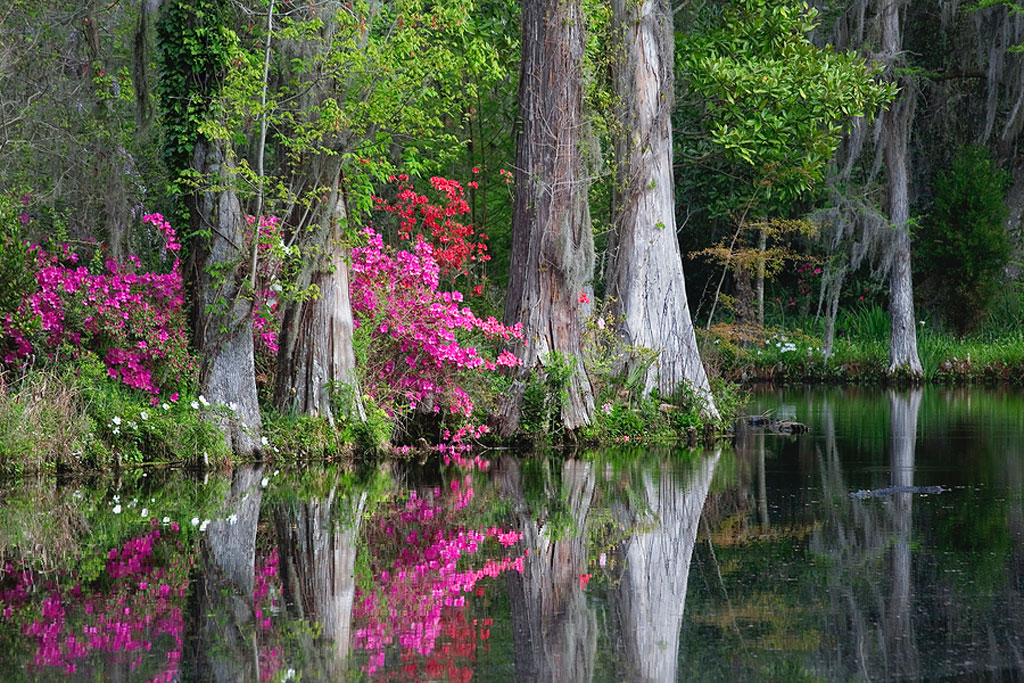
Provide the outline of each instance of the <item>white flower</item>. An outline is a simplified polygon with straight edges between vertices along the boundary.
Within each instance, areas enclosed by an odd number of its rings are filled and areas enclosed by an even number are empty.
[[[274,473],[273,471],[273,476],[278,476],[279,472],[280,471],[275,469]]]
[[[237,412],[238,408],[238,404],[234,402],[230,402],[229,405],[229,409],[233,412]]]
[[[199,403],[196,401],[192,401],[190,404],[193,409],[198,410],[199,408]]]
[[[193,517],[191,521],[191,525],[194,527],[199,525],[201,520],[197,517]]]
[[[122,506],[118,503],[113,509],[114,514],[120,514],[122,511]]]
[[[281,285],[280,284],[275,282],[270,286],[270,290],[276,293],[280,293],[283,289]]]
[[[115,425],[119,425],[122,423],[122,419],[118,416],[115,416],[112,421]]]
[[[210,404],[208,400],[202,395],[201,394],[198,398],[200,404],[201,403],[204,407],[208,407]]]
[[[267,437],[263,436],[261,438],[261,444],[265,447],[269,445],[269,441],[268,441]]]
[[[606,324],[603,318],[604,317],[601,317],[597,319],[597,325],[598,329],[603,330],[604,330]]]
[[[162,410],[167,411],[171,408],[170,407],[168,403],[165,402],[161,404],[161,406]]]
[[[262,488],[266,488],[269,482],[269,480],[267,477],[263,477],[261,481],[261,486]]]
[[[120,433],[120,428],[118,427],[114,427],[112,431],[112,433],[116,435]]]
[[[141,515],[143,518],[148,517],[149,511],[147,510],[149,509],[144,507],[141,512]]]
[[[206,529],[209,524],[210,520],[206,519],[208,520],[203,520],[201,524],[199,526],[199,531],[204,533]]]
[[[162,520],[162,524],[166,525],[170,523],[170,518],[167,516],[165,516]]]
[[[232,513],[227,519],[228,523],[234,525],[237,521],[237,514]]]
[[[148,415],[146,411],[142,411],[140,414],[140,418],[143,420],[147,420],[148,419]]]
[[[283,680],[287,681],[294,679],[296,674],[295,669],[289,668],[285,673]]]
[[[113,501],[116,503],[120,501],[120,496],[118,495],[114,495],[113,497]]]

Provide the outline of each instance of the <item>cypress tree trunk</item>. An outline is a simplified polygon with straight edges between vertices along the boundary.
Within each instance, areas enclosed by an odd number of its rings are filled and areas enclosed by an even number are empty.
[[[913,113],[913,93],[909,82],[903,77],[898,98],[884,115],[882,130],[889,202],[889,218],[894,230],[893,259],[889,277],[890,290],[889,297],[891,332],[889,355],[889,372],[904,372],[919,378],[923,373],[917,350],[911,267],[911,257],[909,227],[909,192],[908,141]],[[899,20],[901,0],[881,0],[879,7],[882,53],[888,64],[890,77],[895,77],[894,70],[901,62],[902,43]]]
[[[608,292],[615,316],[623,318],[619,329],[626,343],[658,351],[658,359],[646,369],[644,380],[645,392],[657,388],[661,396],[671,396],[682,383],[688,383],[704,401],[706,415],[717,417],[705,370],[700,358],[687,301],[684,277],[676,230],[672,160],[672,133],[674,29],[672,9],[668,0],[613,0],[613,16],[622,51],[614,64],[615,86],[620,104],[618,114],[622,132],[616,141],[617,193],[614,203],[614,249],[608,280]],[[629,358],[624,371],[639,359]]]
[[[362,409],[356,384],[353,342],[354,326],[350,298],[347,254],[343,242],[343,230],[347,214],[341,185],[340,164],[336,157],[330,157],[315,166],[324,166],[329,180],[327,199],[318,212],[318,223],[308,239],[301,240],[301,247],[308,256],[299,279],[301,287],[316,286],[319,295],[309,300],[287,302],[284,310],[276,380],[275,399],[281,409],[309,415],[325,417],[334,425],[335,417],[331,402],[332,388],[341,385],[349,387],[349,410],[362,418]]]
[[[196,337],[200,358],[200,387],[210,404],[235,407],[230,416],[216,418],[231,450],[237,455],[249,457],[260,450],[261,419],[256,391],[252,323],[252,303],[246,290],[248,273],[242,212],[236,195],[230,188],[230,174],[220,143],[201,140],[195,146],[193,166],[211,184],[194,199],[191,214],[193,225],[209,233],[209,237],[194,239],[194,253],[197,277]]]
[[[566,429],[575,429],[590,423],[594,405],[592,388],[581,361],[582,324],[578,308],[582,288],[593,270],[593,240],[587,219],[586,182],[581,176],[582,82],[581,66],[584,52],[584,20],[580,0],[524,0],[522,7],[522,61],[519,86],[521,128],[517,139],[512,250],[509,285],[504,316],[507,325],[522,322],[525,341],[516,350],[522,364],[513,385],[499,409],[499,432],[506,437],[518,429],[523,392],[529,375],[556,361],[571,364],[560,418]]]

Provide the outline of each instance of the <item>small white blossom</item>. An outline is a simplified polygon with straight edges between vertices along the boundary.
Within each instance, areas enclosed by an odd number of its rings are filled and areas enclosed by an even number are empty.
[[[120,433],[120,428],[118,427],[114,427],[112,431],[112,433],[116,435]]]
[[[115,416],[112,421],[114,425],[119,425],[122,423],[122,419],[118,416]]]
[[[118,503],[113,509],[114,514],[120,514],[122,511],[122,506]]]
[[[203,405],[204,407],[208,407],[210,404],[208,400],[206,399],[204,395],[200,395],[198,398],[199,403]]]
[[[230,402],[229,405],[229,409],[233,412],[237,412],[238,408],[238,404],[235,402]]]
[[[199,408],[199,403],[196,401],[192,401],[190,404],[193,409],[198,410]]]
[[[162,524],[166,525],[170,523],[170,518],[167,516],[165,516],[162,520]]]
[[[269,442],[266,436],[261,436],[261,444],[265,447],[269,445]]]
[[[194,527],[199,525],[201,520],[197,517],[193,517],[191,521],[191,525]]]
[[[144,507],[141,512],[141,516],[144,518],[148,517],[149,511],[147,510],[149,509]]]
[[[234,525],[237,521],[237,514],[234,514],[234,513],[229,516],[227,520],[230,524]]]
[[[204,533],[206,529],[209,524],[210,520],[206,519],[208,520],[203,520],[201,524],[199,526],[199,531]]]
[[[148,418],[148,414],[146,411],[142,411],[140,414],[140,418],[143,420],[147,420]]]
[[[170,409],[170,405],[167,403],[165,402],[161,404],[161,406],[162,410],[167,411]]]
[[[269,480],[267,477],[263,477],[261,481],[261,486],[262,488],[266,488],[269,482]]]

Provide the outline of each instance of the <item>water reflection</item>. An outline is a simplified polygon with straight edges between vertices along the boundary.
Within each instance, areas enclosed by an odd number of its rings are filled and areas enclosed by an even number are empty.
[[[639,473],[638,489],[627,501],[614,504],[615,515],[623,526],[633,531],[618,547],[622,568],[610,597],[616,641],[620,652],[622,679],[633,681],[673,681],[677,679],[680,625],[684,613],[690,564],[700,518],[720,454],[716,451],[712,456],[702,458],[691,471],[679,472],[679,464],[666,461],[646,463]]]
[[[1024,678],[1024,396],[976,391],[813,390],[764,392],[749,411],[777,410],[807,423],[812,431],[797,438],[740,430],[733,446],[705,454],[661,450],[509,455],[494,459],[489,472],[453,468],[357,473],[313,466],[283,474],[251,467],[202,479],[156,470],[65,485],[49,479],[0,486],[0,664],[32,680],[228,681],[509,679],[558,681],[793,680]],[[860,489],[873,489],[871,497],[850,497]]]
[[[592,679],[598,626],[594,612],[587,604],[584,589],[586,582],[586,537],[584,532],[594,492],[595,476],[592,464],[574,459],[567,459],[559,465],[554,458],[546,457],[532,464],[539,465],[540,481],[534,484],[544,495],[533,507],[527,503],[520,464],[515,458],[503,457],[496,475],[502,492],[512,503],[514,517],[529,553],[522,573],[509,573],[507,578],[513,625],[516,679],[520,681],[588,681]]]
[[[210,521],[199,542],[198,564],[191,581],[190,630],[184,659],[185,673],[189,679],[222,682],[259,680],[259,661],[253,634],[255,629],[254,608],[254,569],[257,527],[262,495],[261,478],[263,469],[256,467],[241,467],[232,474],[230,487],[226,492],[217,517]]]

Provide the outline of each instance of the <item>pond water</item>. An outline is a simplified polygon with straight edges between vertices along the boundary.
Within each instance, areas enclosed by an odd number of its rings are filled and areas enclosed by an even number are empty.
[[[632,446],[593,452],[515,457],[505,452],[484,453],[485,468],[394,468],[387,472],[359,472],[327,467],[248,469],[197,478],[181,472],[149,470],[77,480],[29,479],[0,486],[0,669],[3,680],[219,681],[426,680],[564,681],[683,680],[1020,679],[1024,674],[1024,395],[1016,392],[931,389],[908,391],[842,388],[756,391],[747,411],[803,421],[811,431],[794,437],[741,428],[733,443],[698,453]]]

